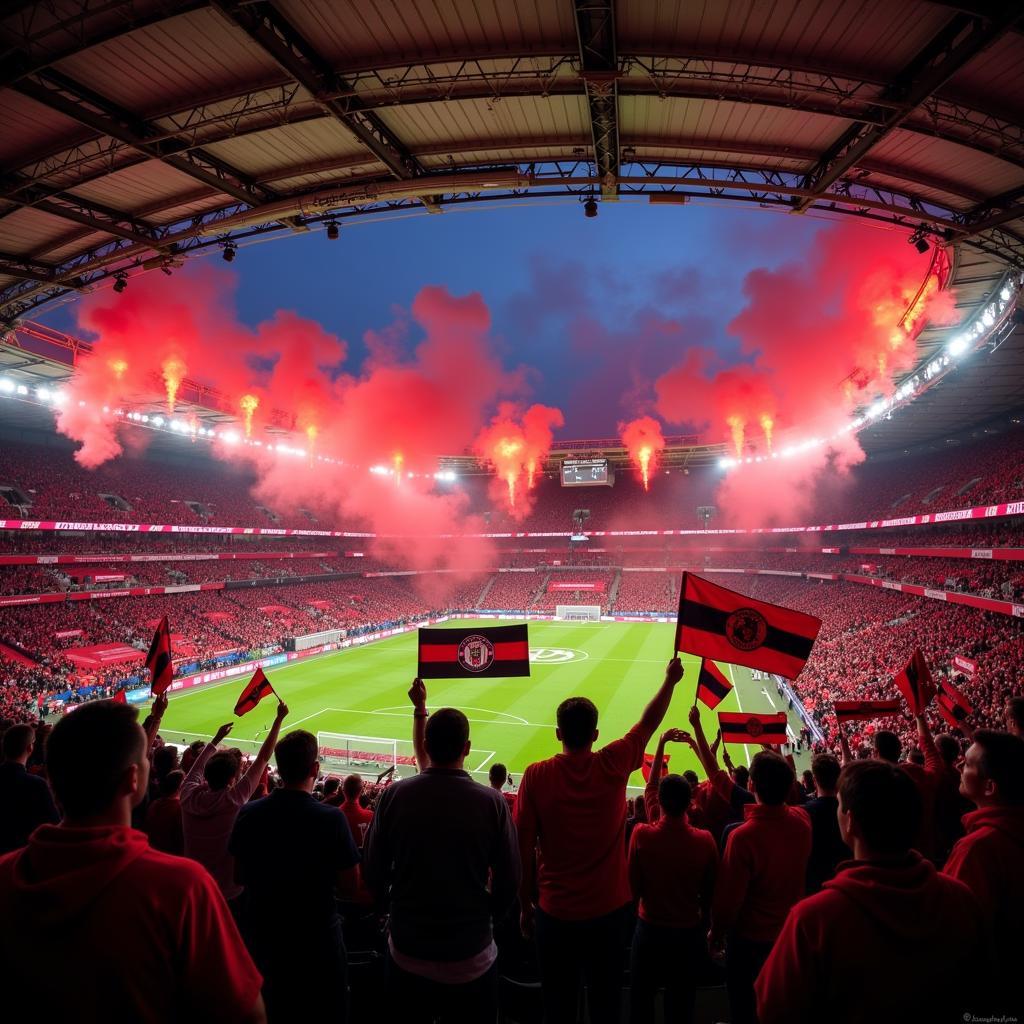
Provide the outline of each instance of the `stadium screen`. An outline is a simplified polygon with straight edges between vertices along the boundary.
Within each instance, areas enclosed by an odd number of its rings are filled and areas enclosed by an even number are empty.
[[[613,482],[613,477],[609,470],[608,460],[603,458],[592,459],[567,459],[562,463],[561,474],[562,487],[605,486],[611,486]]]

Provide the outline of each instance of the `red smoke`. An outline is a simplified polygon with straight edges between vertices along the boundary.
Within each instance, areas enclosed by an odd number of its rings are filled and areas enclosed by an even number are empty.
[[[659,423],[650,416],[645,416],[633,420],[628,423],[620,423],[618,427],[621,439],[640,475],[645,491],[649,489],[650,479],[657,470],[661,453],[664,449],[665,443]]]
[[[564,424],[562,413],[557,409],[535,404],[521,414],[514,404],[504,403],[489,426],[479,433],[473,446],[478,455],[493,467],[496,475],[489,486],[489,492],[493,502],[507,504],[509,512],[514,519],[521,520],[529,514],[533,505],[531,494],[537,472],[541,469],[552,442],[553,431]]]
[[[919,360],[914,338],[924,322],[947,323],[954,319],[951,296],[928,287],[908,322],[901,323],[926,278],[928,264],[902,236],[844,222],[819,234],[806,260],[773,270],[759,269],[748,274],[744,284],[746,306],[731,322],[728,329],[739,341],[744,364],[728,367],[712,349],[691,349],[681,363],[656,381],[656,409],[669,422],[692,425],[706,432],[709,441],[726,441],[733,456],[760,455],[771,460],[760,473],[755,462],[730,472],[720,502],[744,526],[765,520],[768,501],[782,517],[795,521],[808,508],[814,476],[834,452],[833,465],[840,470],[863,458],[855,438],[850,434],[798,456],[777,458],[790,442],[829,437],[849,420],[854,410],[893,390],[893,377],[910,371]]]

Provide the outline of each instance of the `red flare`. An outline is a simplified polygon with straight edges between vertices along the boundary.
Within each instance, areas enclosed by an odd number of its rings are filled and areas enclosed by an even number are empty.
[[[186,363],[175,355],[164,360],[162,365],[163,377],[166,389],[168,414],[173,415],[176,398],[182,380],[187,370]]]
[[[239,405],[243,411],[244,421],[244,431],[247,438],[252,434],[253,415],[259,405],[259,401],[258,397],[252,394],[244,394],[240,400]]]
[[[644,416],[624,424],[619,424],[620,437],[641,477],[645,491],[649,490],[650,480],[656,470],[661,454],[665,447],[665,443],[659,423],[650,416]]]

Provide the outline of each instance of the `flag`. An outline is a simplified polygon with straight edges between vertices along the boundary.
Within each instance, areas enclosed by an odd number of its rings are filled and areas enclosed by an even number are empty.
[[[123,690],[119,691],[110,698],[113,702],[123,704],[127,704],[127,700],[126,691],[122,689]]]
[[[382,784],[386,778],[391,781],[390,777],[394,775],[396,766],[393,764],[376,777],[376,784]]]
[[[721,712],[718,714],[723,743],[735,743],[784,744],[788,741],[787,732],[787,717],[784,711],[774,714],[736,713]]]
[[[272,687],[261,667],[258,667],[239,697],[234,709],[235,716],[242,716],[255,708],[263,698],[273,693]]]
[[[528,627],[524,624],[498,627],[424,628],[419,629],[418,677],[422,679],[439,678],[492,678],[530,675]]]
[[[945,696],[947,704],[958,706],[964,713],[965,716],[973,712],[973,706],[964,694],[949,680],[944,678],[940,680],[940,696]]]
[[[821,620],[803,613],[749,598],[690,573],[683,573],[674,650],[774,673],[795,680],[809,656],[821,626]]]
[[[653,770],[655,760],[654,755],[645,752],[643,756],[643,762],[641,768],[641,773],[645,782],[649,782],[651,774]],[[670,755],[666,754],[662,757],[663,763],[663,771],[667,771]]]
[[[170,636],[167,615],[161,619],[156,630],[144,665],[151,672],[151,689],[153,696],[158,696],[165,692],[171,683],[173,671]]]
[[[710,709],[715,709],[734,687],[728,682],[723,674],[713,662],[702,659],[697,686],[696,698],[701,701]]]
[[[857,700],[835,701],[834,705],[837,721],[841,724],[857,720],[869,719],[903,714],[903,703],[898,699],[888,699],[886,700]]]
[[[940,692],[936,698],[936,710],[951,728],[960,729],[962,723],[966,721],[970,711],[952,699],[944,692]]]
[[[914,716],[922,714],[936,692],[929,669],[920,650],[916,649],[906,666],[894,679],[894,683],[907,702]]]

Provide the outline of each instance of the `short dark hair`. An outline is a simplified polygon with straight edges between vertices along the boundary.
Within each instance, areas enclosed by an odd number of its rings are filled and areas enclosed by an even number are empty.
[[[26,754],[35,742],[35,731],[31,725],[25,724],[11,725],[3,734],[2,743],[2,755],[5,760],[17,760]]]
[[[504,785],[508,777],[508,772],[506,766],[501,763],[497,762],[491,765],[488,773],[489,781],[491,785],[499,788]]]
[[[55,796],[67,817],[82,817],[100,814],[109,808],[115,799],[125,773],[131,765],[142,761],[145,757],[146,737],[137,721],[137,710],[129,705],[103,700],[88,703],[65,715],[54,727],[48,739],[46,761],[48,777]]]
[[[834,790],[840,775],[841,767],[839,760],[831,753],[824,752],[814,755],[811,764],[811,774],[816,784],[823,789]]]
[[[935,745],[941,757],[948,766],[953,766],[961,754],[961,749],[959,741],[953,736],[947,733],[943,733],[934,738]]]
[[[902,745],[898,736],[893,732],[886,730],[879,730],[874,734],[873,745],[879,759],[896,764],[899,760],[902,752]]]
[[[865,841],[872,851],[888,855],[904,854],[911,846],[917,836],[922,814],[922,801],[917,786],[907,773],[896,765],[878,758],[845,765],[840,775],[838,788],[842,809],[850,814],[856,822]]]
[[[216,751],[209,759],[204,768],[204,777],[211,789],[216,791],[225,790],[238,774],[242,760],[242,753],[237,747]]]
[[[682,774],[684,778],[691,786],[691,797],[692,795],[692,790],[696,788],[699,784],[699,778],[695,771],[691,770],[685,770]]]
[[[435,765],[450,765],[457,761],[463,753],[470,734],[468,719],[463,712],[455,708],[441,708],[431,714],[426,723],[424,740],[431,763]]]
[[[160,797],[169,797],[177,794],[184,780],[185,774],[179,769],[174,769],[169,772],[160,779],[158,791]]]
[[[318,759],[318,749],[316,737],[306,730],[295,730],[279,740],[275,749],[275,758],[280,778],[285,785],[296,785],[310,778]]]
[[[562,742],[570,749],[577,750],[585,748],[593,742],[593,734],[597,728],[598,718],[598,710],[592,701],[585,697],[572,697],[563,701],[557,708],[556,717],[557,726],[561,733]]]
[[[795,779],[794,769],[780,755],[772,751],[762,750],[755,755],[751,762],[750,777],[755,794],[760,802],[767,805],[781,805],[789,794]]]
[[[347,776],[344,780],[342,786],[342,791],[347,800],[354,800],[359,796],[363,789],[363,780],[360,775],[355,773]]]
[[[1017,805],[1024,803],[1024,740],[1008,732],[983,729],[974,733],[973,742],[982,748],[980,767],[985,777],[998,785],[1000,799],[1008,804]]]
[[[330,796],[337,792],[341,785],[341,780],[334,776],[330,776],[324,780],[322,791],[325,797]]]
[[[690,785],[681,775],[671,774],[663,777],[660,782],[658,793],[662,811],[669,817],[680,817],[690,805],[692,793]]]
[[[746,765],[739,765],[734,768],[733,777],[735,783],[744,789],[749,789],[750,772]]]
[[[1024,696],[1011,696],[1006,699],[1010,710],[1010,715],[1016,725],[1019,729],[1024,730]]]
[[[173,771],[179,767],[179,754],[177,748],[169,743],[154,750],[152,757],[152,764],[153,772],[158,780],[163,779],[169,772]]]

